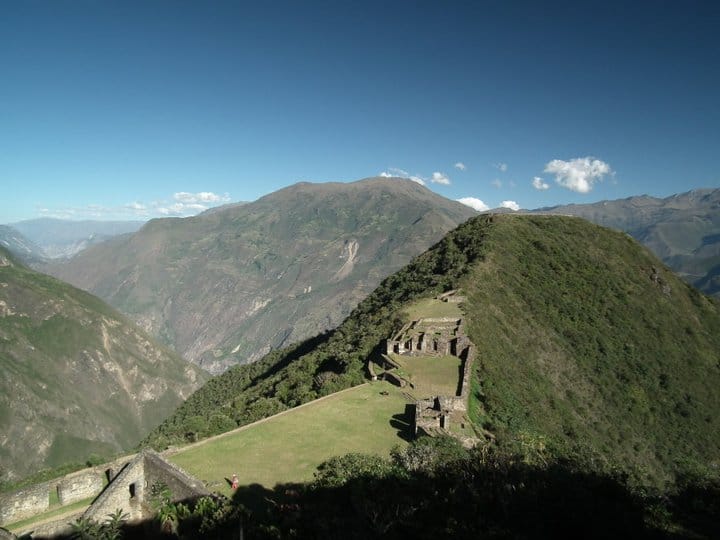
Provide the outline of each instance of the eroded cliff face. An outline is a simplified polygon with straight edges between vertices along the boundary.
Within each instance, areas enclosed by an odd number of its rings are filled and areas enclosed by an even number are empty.
[[[336,326],[386,276],[400,268],[458,224],[477,214],[473,209],[444,198],[406,179],[370,179],[348,184],[296,184],[253,202],[190,218],[153,220],[136,234],[90,248],[67,263],[51,267],[51,273],[101,297],[191,361],[217,374],[233,364],[256,361],[270,350],[282,347]]]
[[[57,280],[30,270],[17,263],[7,253],[0,253],[3,263],[0,267],[0,450],[1,465],[8,477],[17,477],[42,467],[58,465],[70,461],[83,461],[92,453],[108,455],[131,447],[207,379],[208,375],[155,342],[145,333],[98,299]]]

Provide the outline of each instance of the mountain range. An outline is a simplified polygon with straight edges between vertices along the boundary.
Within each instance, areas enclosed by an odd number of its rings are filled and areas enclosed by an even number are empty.
[[[49,276],[31,270],[0,246],[0,461],[4,478],[16,478],[42,468],[56,466],[71,461],[83,461],[92,453],[105,456],[130,449],[152,428],[174,409],[208,378],[207,374],[161,345],[98,298]]]
[[[191,218],[151,220],[134,235],[118,237],[85,250],[68,261],[47,265],[46,272],[99,296],[188,359],[217,374],[233,364],[255,361],[271,351],[338,325],[383,278],[404,265],[460,223],[477,213],[459,202],[450,201],[407,179],[373,178],[352,183],[296,184],[261,198],[255,202],[218,209]]]

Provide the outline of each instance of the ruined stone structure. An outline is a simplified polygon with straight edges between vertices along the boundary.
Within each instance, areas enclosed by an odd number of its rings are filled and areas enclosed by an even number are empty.
[[[462,360],[462,375],[458,386],[458,390],[454,396],[437,396],[427,399],[423,399],[416,402],[414,423],[414,431],[417,436],[421,432],[431,435],[440,430],[448,434],[451,418],[455,412],[466,413],[472,367],[475,357],[475,347],[466,336],[462,335],[457,338],[455,343],[457,355]]]
[[[86,469],[68,474],[62,477],[4,494],[0,494],[0,525],[12,523],[38,514],[49,510],[50,493],[56,493],[60,504],[64,505],[99,495],[106,483],[110,481],[121,467],[129,461],[130,457],[126,456],[106,464]]]
[[[7,525],[43,513],[49,509],[50,492],[55,490],[61,505],[98,496],[83,513],[82,509],[72,515],[66,515],[61,519],[33,527],[33,537],[42,538],[71,533],[70,523],[81,517],[101,522],[110,514],[120,508],[128,517],[128,522],[146,518],[152,512],[147,502],[151,487],[155,484],[164,484],[171,490],[174,502],[189,500],[209,494],[204,485],[151,450],[145,450],[138,454],[121,458],[110,463],[69,474],[63,477],[9,493],[0,496],[0,525]]]
[[[437,296],[436,299],[448,303],[461,303],[466,301],[466,297],[457,294],[458,290],[451,290]]]
[[[404,325],[392,338],[386,341],[386,354],[403,354],[429,356],[457,355],[456,339],[464,332],[462,325],[462,320],[455,317],[446,317],[442,318],[422,318]]]
[[[422,433],[433,435],[437,433],[454,434],[449,430],[452,417],[461,418],[466,411],[473,363],[475,358],[475,347],[465,333],[463,319],[455,317],[423,318],[407,323],[390,339],[386,340],[385,353],[382,357],[384,366],[388,370],[381,376],[402,387],[405,380],[393,371],[400,366],[388,355],[395,354],[402,355],[435,357],[446,355],[457,356],[461,361],[461,374],[455,395],[440,395],[418,400],[415,405],[414,424],[414,435]],[[464,302],[464,297],[457,295],[457,291],[450,291],[441,295],[436,299],[447,302]]]
[[[128,517],[128,522],[138,521],[151,516],[153,511],[149,504],[152,486],[164,484],[168,487],[172,495],[172,502],[192,500],[209,494],[204,485],[176,466],[166,461],[157,453],[151,450],[144,450],[128,463],[84,513],[82,517],[94,521],[101,521],[109,514],[120,508]]]

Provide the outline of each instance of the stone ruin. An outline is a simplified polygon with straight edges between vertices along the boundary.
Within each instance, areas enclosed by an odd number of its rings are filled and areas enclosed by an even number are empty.
[[[175,465],[165,460],[157,452],[147,449],[139,453],[131,462],[126,465],[84,513],[82,517],[94,521],[101,521],[109,514],[120,508],[128,517],[127,521],[131,523],[152,517],[154,510],[150,504],[152,486],[164,484],[168,487],[172,495],[172,503],[193,500],[210,494],[202,483]]]
[[[462,320],[456,317],[446,317],[442,318],[422,318],[406,324],[390,339],[386,340],[386,354],[406,354],[420,356],[432,356],[457,355],[456,340],[463,333]]]
[[[381,377],[401,387],[412,385],[395,371],[400,367],[391,357],[390,354],[435,357],[451,355],[461,359],[461,375],[455,395],[445,396],[438,395],[416,401],[414,412],[413,429],[416,436],[422,433],[429,435],[447,434],[461,438],[450,430],[450,424],[453,419],[461,418],[466,413],[472,369],[475,357],[475,347],[465,333],[463,318],[451,317],[421,318],[407,323],[386,342],[382,362],[387,370],[379,376],[375,372],[370,361],[367,368],[373,381]],[[436,298],[445,302],[462,302],[465,298],[451,291]],[[461,441],[469,446],[475,443],[476,439],[469,439]]]
[[[467,407],[472,369],[475,357],[475,347],[465,335],[459,335],[452,344],[452,354],[460,358],[462,377],[459,382],[456,394],[451,396],[440,395],[416,401],[414,417],[414,432],[416,436],[422,433],[429,435],[440,433],[454,435],[450,430],[450,423],[452,419],[462,418],[463,414],[467,412]],[[462,443],[472,444],[469,440]]]
[[[119,509],[128,516],[126,522],[133,523],[149,517],[154,513],[149,501],[152,485],[163,484],[169,488],[173,498],[171,502],[176,502],[192,500],[209,494],[203,484],[152,450],[147,449],[134,456],[127,456],[110,463],[76,472],[57,479],[0,496],[0,525],[16,522],[43,513],[49,509],[49,490],[57,490],[60,504],[64,505],[92,497],[96,497],[89,507],[72,515],[66,515],[61,519],[33,527],[33,538],[41,538],[67,534],[71,532],[70,523],[80,517],[100,522],[104,521],[108,515]]]

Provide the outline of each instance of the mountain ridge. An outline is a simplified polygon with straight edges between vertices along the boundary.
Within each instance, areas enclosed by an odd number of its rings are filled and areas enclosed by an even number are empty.
[[[409,180],[374,178],[350,183],[296,184],[267,195],[253,202],[187,218],[149,220],[136,234],[93,247],[67,262],[46,267],[50,273],[100,296],[194,362],[216,373],[235,363],[253,361],[270,351],[334,326],[390,271],[397,269],[459,223],[477,214],[473,209],[444,198]]]

